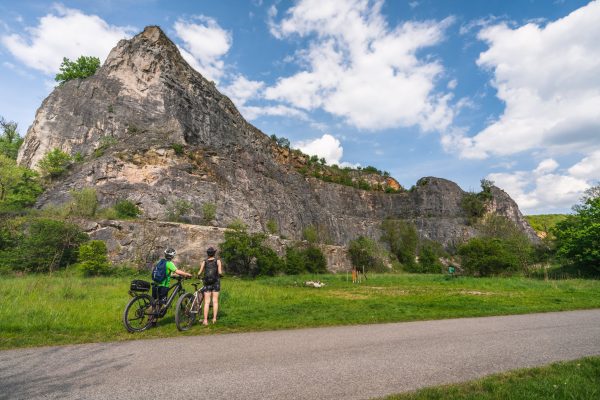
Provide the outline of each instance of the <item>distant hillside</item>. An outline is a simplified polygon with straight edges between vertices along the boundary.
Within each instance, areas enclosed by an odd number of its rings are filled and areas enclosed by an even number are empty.
[[[539,237],[542,238],[546,237],[549,230],[554,227],[557,223],[562,221],[567,218],[567,214],[542,214],[538,215],[529,215],[525,216],[526,220],[536,232]]]

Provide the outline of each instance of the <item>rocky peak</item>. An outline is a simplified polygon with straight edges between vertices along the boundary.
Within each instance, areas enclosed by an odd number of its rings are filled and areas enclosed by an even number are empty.
[[[244,120],[231,101],[184,61],[177,48],[158,27],[152,26],[131,39],[120,41],[94,76],[81,80],[70,81],[56,88],[43,102],[27,134],[18,159],[21,164],[32,167],[50,150],[57,148],[83,159],[41,196],[38,207],[69,201],[69,191],[91,186],[95,188],[102,206],[110,206],[122,199],[131,200],[143,210],[143,218],[160,221],[171,217],[173,208],[180,208],[178,219],[191,223],[208,223],[222,227],[239,218],[254,231],[267,231],[267,225],[276,225],[278,233],[292,239],[300,239],[304,228],[313,225],[322,233],[322,240],[332,244],[345,244],[361,234],[379,240],[381,222],[388,217],[413,221],[422,236],[449,245],[476,235],[476,230],[467,224],[461,201],[465,193],[455,183],[439,178],[429,177],[419,180],[414,190],[391,193],[368,191],[325,181],[299,172],[304,162],[288,150],[274,146],[270,138]],[[498,192],[494,210],[512,219],[525,229],[527,225],[509,196]],[[201,210],[207,202],[216,206],[216,217],[211,221],[205,221]],[[387,185],[401,187],[393,179]]]

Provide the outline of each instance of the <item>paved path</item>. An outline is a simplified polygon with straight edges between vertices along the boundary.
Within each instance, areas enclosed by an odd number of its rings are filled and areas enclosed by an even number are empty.
[[[428,386],[468,380],[496,372],[600,354],[600,309],[570,312],[342,327],[188,337],[4,351],[0,353],[0,399],[177,399],[366,399]]]

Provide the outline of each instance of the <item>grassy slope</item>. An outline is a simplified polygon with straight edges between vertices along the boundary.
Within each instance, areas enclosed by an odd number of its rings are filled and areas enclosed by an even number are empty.
[[[454,400],[521,399],[526,400],[567,399],[594,400],[600,398],[600,357],[590,357],[574,361],[557,363],[545,367],[525,369],[494,375],[475,381],[459,384],[428,388],[412,393],[403,394],[386,397],[386,400]]]
[[[565,214],[542,214],[538,215],[529,215],[524,217],[527,221],[536,232],[544,232],[546,233],[552,228],[559,222],[563,221],[568,216]]]
[[[355,285],[347,281],[345,275],[322,275],[317,277],[328,284],[323,289],[305,288],[300,284],[311,277],[283,277],[248,280],[225,278],[222,283],[220,322],[210,327],[194,326],[187,335],[306,327],[436,319],[568,310],[600,307],[600,281],[587,280],[541,281],[522,278],[458,278],[451,280],[439,275],[388,275],[371,276],[366,283]],[[157,328],[138,334],[127,334],[121,322],[121,316],[128,299],[129,278],[95,278],[91,279],[54,275],[30,275],[22,277],[4,277],[0,282],[0,349],[47,345],[122,340],[180,335],[174,326],[173,307]]]

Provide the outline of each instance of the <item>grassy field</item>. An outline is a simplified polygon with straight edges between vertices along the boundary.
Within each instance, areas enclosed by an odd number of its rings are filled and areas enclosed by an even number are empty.
[[[546,367],[525,369],[490,376],[483,379],[462,384],[443,386],[424,389],[416,392],[386,397],[385,400],[490,400],[494,399],[531,400],[539,399],[570,400],[574,399],[585,400],[595,400],[600,398],[600,357],[591,357],[573,361],[556,363]]]
[[[524,217],[527,221],[536,232],[542,232],[547,233],[551,229],[559,222],[563,221],[567,218],[567,214],[542,214],[538,215],[529,215]]]
[[[222,280],[220,319],[217,325],[206,327],[196,325],[189,332],[179,333],[174,325],[173,308],[159,323],[158,327],[142,333],[128,334],[121,323],[122,312],[129,299],[128,290],[130,278],[84,278],[56,274],[52,275],[4,276],[0,283],[0,349],[23,347],[187,335],[325,326],[499,315],[595,308],[600,307],[600,280],[582,280],[546,281],[521,278],[448,278],[438,275],[385,274],[369,276],[369,280],[357,286],[347,281],[346,275],[292,276],[246,280],[227,277]],[[303,281],[316,277],[327,284],[319,289],[304,287]]]

